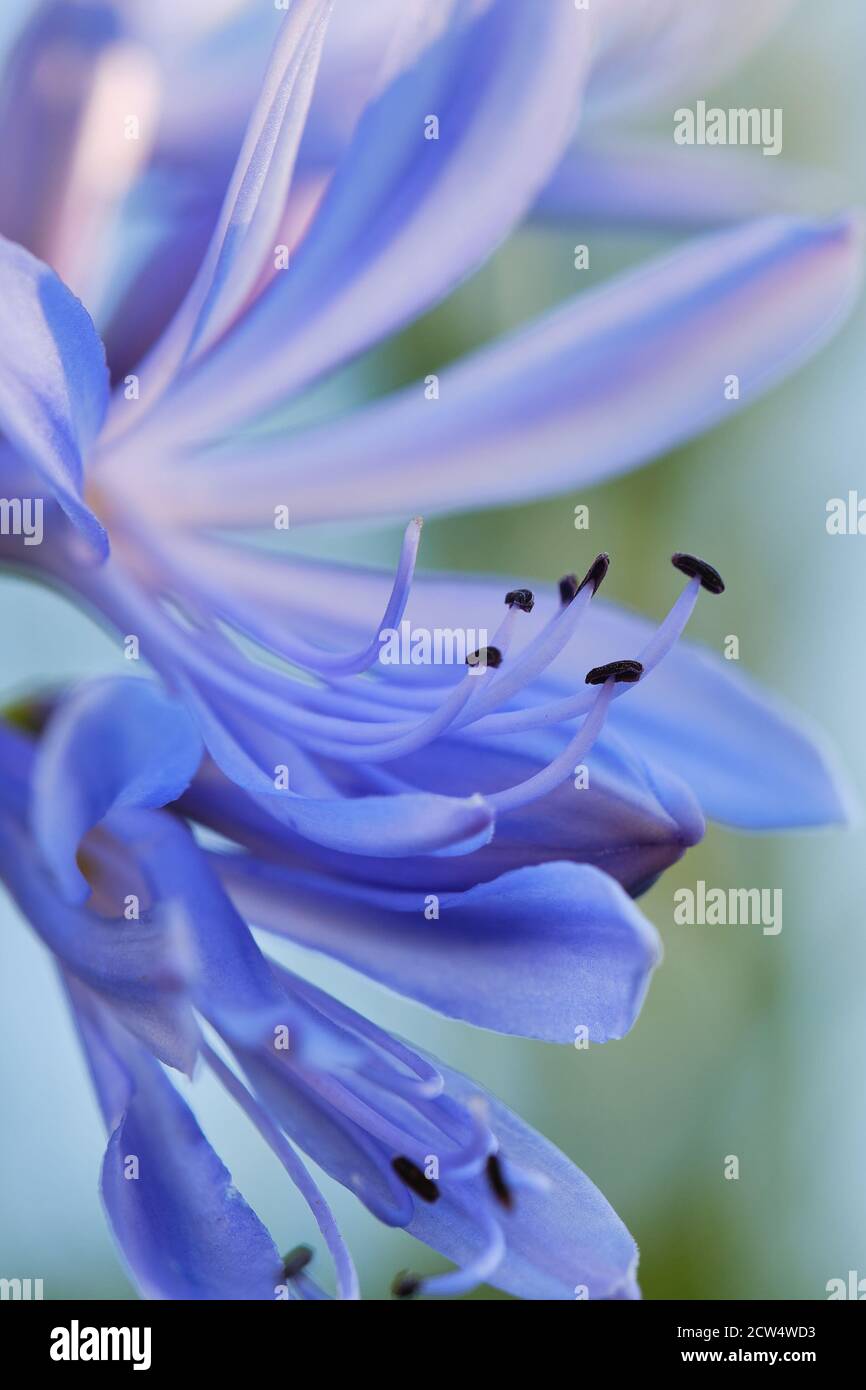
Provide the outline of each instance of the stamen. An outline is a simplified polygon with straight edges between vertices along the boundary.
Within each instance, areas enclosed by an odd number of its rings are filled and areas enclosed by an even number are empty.
[[[29,735],[38,736],[43,733],[53,708],[53,702],[47,698],[30,697],[11,702],[0,711],[0,716],[17,729]]]
[[[487,1281],[500,1265],[506,1253],[506,1242],[501,1228],[493,1213],[482,1206],[482,1210],[470,1212],[483,1232],[485,1242],[477,1256],[463,1267],[441,1275],[436,1275],[417,1281],[414,1292],[421,1288],[427,1294],[452,1297],[468,1292]]]
[[[501,666],[503,658],[500,649],[494,646],[488,646],[480,649],[467,657],[466,665],[470,667],[484,666],[493,669],[497,669]]]
[[[354,1010],[268,957],[270,967],[286,988],[312,1004],[340,1027],[351,1030],[408,1068],[414,1075],[404,1078],[392,1069],[388,1072],[389,1086],[412,1098],[438,1100],[444,1088],[444,1079],[437,1069],[399,1040]]]
[[[610,565],[610,558],[607,553],[603,552],[598,555],[589,568],[577,591],[591,584],[595,594],[606,576]]]
[[[292,1286],[302,1301],[332,1301],[330,1295],[318,1286],[313,1280],[302,1271],[292,1282]]]
[[[521,709],[488,713],[486,706],[473,726],[476,735],[513,734],[547,727],[586,714],[592,706],[593,695],[586,690],[540,705],[535,705]],[[701,575],[694,575],[685,586],[667,614],[639,654],[639,660],[643,668],[642,680],[663,660],[680,638],[692,614],[702,587]],[[510,665],[505,679],[510,679],[522,659],[523,653]],[[626,680],[622,689],[615,688],[615,699],[624,695],[630,682]],[[455,728],[462,730],[465,723],[460,719],[455,722]],[[567,621],[564,613],[557,621]]]
[[[436,1203],[440,1196],[440,1192],[436,1183],[427,1177],[419,1167],[411,1160],[404,1156],[398,1156],[392,1160],[392,1167],[408,1188],[428,1204]]]
[[[639,680],[644,668],[639,661],[628,659],[616,661],[594,668],[588,672],[585,678],[585,683],[589,685],[601,685],[611,678],[616,682],[633,683]]]
[[[572,639],[592,600],[594,593],[591,583],[579,587],[573,602],[550,618],[540,632],[515,656],[501,676],[495,676],[488,689],[475,700],[468,714],[464,710],[454,722],[454,729],[461,729],[481,715],[486,715],[503,704],[547,668]]]
[[[578,581],[576,575],[570,574],[563,577],[559,582],[559,592],[563,606],[568,606],[581,590],[588,585],[592,586],[593,596],[597,591],[606,575],[610,565],[610,556],[606,553],[600,553],[592,563],[582,580]]]
[[[295,1278],[309,1265],[313,1258],[314,1252],[309,1246],[299,1245],[285,1256],[283,1262],[283,1276],[286,1282]]]
[[[200,611],[210,619],[220,618],[264,650],[285,661],[326,678],[346,677],[362,673],[377,663],[381,652],[381,633],[398,627],[407,606],[415,571],[423,522],[416,516],[406,527],[390,594],[382,617],[369,641],[358,651],[351,653],[333,652],[310,645],[304,640],[282,631],[278,641],[249,609],[232,598],[231,590],[224,583],[208,584],[206,572],[196,567],[195,558],[161,543],[158,536],[148,531],[147,542],[161,567],[165,593],[170,594],[169,581],[180,580],[180,591],[196,595],[200,601]]]
[[[497,814],[525,805],[556,789],[562,781],[571,775],[576,764],[580,762],[591,748],[601,732],[616,686],[615,678],[607,678],[601,686],[583,723],[578,731],[558,756],[546,767],[526,780],[502,791],[487,794],[485,799]]]
[[[577,579],[576,575],[570,574],[563,577],[559,582],[559,592],[561,601],[564,606],[568,606],[579,591],[580,586]]]
[[[706,562],[689,554],[677,552],[672,557],[672,565],[690,578],[699,578],[704,589],[713,594],[718,595],[725,591],[725,584],[717,570]]]
[[[527,613],[531,612],[534,606],[535,601],[533,593],[528,588],[522,588],[507,592],[505,599],[505,604],[510,607],[514,606]]]
[[[359,1282],[351,1257],[340,1233],[330,1209],[292,1146],[271,1119],[267,1110],[256,1095],[250,1092],[214,1050],[204,1041],[201,1050],[204,1060],[247,1116],[278,1159],[310,1208],[331,1255],[335,1268],[340,1299],[357,1300],[360,1296]]]
[[[421,1285],[421,1277],[404,1270],[396,1275],[391,1288],[393,1296],[400,1299],[410,1298],[417,1292]]]
[[[500,1204],[510,1211],[514,1204],[514,1200],[512,1191],[505,1179],[500,1161],[497,1154],[489,1154],[486,1166],[486,1174],[491,1188]]]

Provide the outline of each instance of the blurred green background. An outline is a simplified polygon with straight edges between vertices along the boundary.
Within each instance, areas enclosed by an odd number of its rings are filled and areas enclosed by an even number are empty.
[[[665,940],[666,955],[637,1026],[625,1041],[581,1052],[502,1038],[444,1021],[326,963],[298,955],[302,968],[365,1011],[475,1076],[561,1146],[599,1184],[639,1241],[643,1290],[647,1298],[824,1298],[827,1279],[866,1272],[866,1125],[862,1092],[866,1046],[863,830],[753,838],[710,827],[706,839],[642,901]],[[689,633],[720,652],[726,633],[740,636],[741,664],[816,720],[835,741],[855,783],[865,783],[863,611],[866,538],[826,536],[825,501],[866,485],[863,434],[866,322],[862,309],[829,349],[783,388],[701,440],[622,481],[530,506],[428,523],[421,557],[428,567],[493,571],[552,581],[605,548],[614,559],[605,594],[660,618],[672,597],[669,553],[681,547],[711,559],[729,582],[725,602],[699,605]],[[101,1215],[96,1183],[105,1136],[47,955],[4,900],[0,905],[0,1175],[0,1273],[45,1279],[47,1297],[132,1297]],[[666,245],[661,238],[577,228],[521,232],[457,295],[340,385],[343,391],[415,378],[555,301]],[[862,53],[866,52],[866,14],[859,0],[801,6],[782,32],[717,94],[720,104],[783,106],[786,158],[810,160],[845,177],[855,202],[864,202]],[[114,645],[58,599],[5,577],[0,585],[0,641],[5,656],[1,693],[16,692],[39,680],[116,669]],[[206,1130],[282,1248],[317,1239],[313,1224],[276,1164],[206,1077],[193,1088]],[[784,931],[773,939],[753,929],[675,927],[672,891],[699,878],[713,885],[780,886],[784,893]],[[397,1269],[435,1270],[444,1263],[408,1237],[380,1227],[341,1189],[323,1180],[358,1260],[366,1297],[383,1297]],[[343,532],[311,543],[372,560],[392,559],[394,533],[349,537]],[[592,273],[576,282],[571,248],[584,239],[592,248]],[[573,531],[575,503],[590,506],[590,535]],[[740,1180],[726,1181],[723,1162],[732,1153],[740,1159]]]

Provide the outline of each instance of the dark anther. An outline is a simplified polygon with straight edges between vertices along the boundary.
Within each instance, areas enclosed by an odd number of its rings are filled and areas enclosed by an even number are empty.
[[[296,1277],[307,1267],[313,1258],[313,1251],[309,1246],[299,1245],[285,1256],[283,1262],[283,1278],[288,1281]]]
[[[717,570],[707,563],[691,555],[683,553],[677,553],[672,556],[672,565],[690,578],[698,577],[703,588],[713,594],[718,595],[724,592],[725,584]]]
[[[503,659],[501,651],[497,647],[492,646],[482,648],[467,657],[466,665],[472,667],[489,667],[495,669],[501,665]]]
[[[401,1271],[395,1278],[390,1289],[394,1296],[402,1299],[412,1297],[419,1289],[422,1281],[419,1276],[407,1271]]]
[[[576,575],[570,574],[563,577],[559,582],[559,591],[562,604],[567,607],[576,595],[580,588]]]
[[[505,599],[505,604],[510,607],[514,606],[527,613],[531,612],[534,606],[535,601],[533,593],[528,589],[522,588],[507,592]]]
[[[579,586],[577,593],[589,584],[593,585],[593,595],[597,592],[606,575],[610,565],[610,556],[606,553],[600,553],[593,562]]]
[[[592,669],[586,676],[585,680],[588,685],[601,685],[611,678],[618,682],[632,683],[638,681],[643,672],[643,667],[641,663],[635,660],[626,659],[609,663]]]
[[[438,1200],[440,1193],[437,1184],[427,1177],[417,1165],[405,1156],[398,1156],[392,1160],[392,1166],[395,1172],[410,1189],[425,1202],[432,1203]]]
[[[504,1177],[499,1159],[496,1154],[490,1154],[487,1160],[486,1171],[489,1184],[497,1199],[505,1208],[510,1210],[513,1206],[513,1194]]]
[[[46,698],[25,698],[5,706],[0,712],[1,717],[24,733],[35,736],[41,735],[52,712],[52,702]]]

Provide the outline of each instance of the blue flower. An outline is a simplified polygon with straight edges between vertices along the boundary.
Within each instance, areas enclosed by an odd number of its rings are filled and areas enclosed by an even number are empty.
[[[757,830],[845,821],[849,794],[815,736],[721,660],[678,642],[700,593],[724,588],[711,565],[678,554],[681,590],[657,629],[596,597],[608,557],[551,587],[414,575],[422,525],[408,523],[393,577],[246,545],[242,533],[342,519],[357,521],[520,501],[631,468],[716,422],[803,362],[841,323],[860,275],[854,222],[771,215],[707,236],[571,302],[423,383],[330,420],[282,425],[278,413],[458,286],[525,217],[567,210],[578,116],[622,99],[639,37],[618,0],[598,20],[567,1],[484,0],[470,7],[408,5],[386,53],[345,88],[345,29],[328,49],[328,0],[296,0],[281,26],[209,239],[178,210],[171,152],[190,170],[179,109],[117,161],[112,189],[129,192],[119,224],[152,196],[162,232],[119,284],[105,273],[111,198],[96,178],[88,102],[107,98],[128,37],[113,6],[47,6],[22,36],[4,90],[27,136],[0,182],[0,215],[15,240],[0,240],[0,492],[45,504],[45,542],[0,536],[0,560],[32,572],[106,620],[162,681],[99,681],[58,702],[37,748],[3,728],[9,773],[0,783],[2,877],[61,965],[111,1136],[102,1179],[108,1215],[139,1287],[154,1297],[224,1297],[321,1296],[299,1254],[285,1268],[158,1062],[190,1072],[198,1056],[218,1073],[312,1206],[336,1265],[341,1296],[358,1292],[349,1256],[290,1139],[383,1218],[428,1240],[460,1266],[426,1288],[451,1295],[486,1279],[527,1297],[634,1297],[635,1244],[599,1193],[569,1162],[478,1088],[265,959],[248,922],[329,954],[414,999],[478,1026],[559,1042],[621,1038],[635,1019],[660,952],[656,934],[632,900],[702,835],[705,815]],[[381,638],[405,624],[419,634],[485,634],[458,662],[387,664]],[[32,74],[52,42],[81,49],[67,111],[45,128],[45,87]],[[165,59],[158,30],[146,31],[125,74],[145,108]],[[205,209],[233,138],[228,118],[199,170]],[[70,181],[60,202],[51,161],[32,158],[34,132],[47,128]],[[194,129],[224,92],[207,80],[190,90]],[[234,848],[210,853],[194,842],[188,824],[218,830]],[[105,347],[93,319],[46,258],[100,311]],[[106,254],[92,257],[85,211],[98,222]],[[120,1171],[127,1155],[139,1161],[135,1183]]]
[[[384,1222],[406,1228],[457,1262],[456,1271],[422,1281],[424,1292],[453,1296],[486,1280],[529,1298],[635,1298],[635,1242],[593,1184],[549,1144],[466,1078],[401,1042],[263,955],[219,881],[215,858],[202,852],[178,817],[151,809],[183,788],[200,753],[198,735],[183,707],[146,681],[108,679],[81,688],[57,706],[37,746],[7,725],[0,726],[5,775],[0,782],[0,874],[59,963],[110,1136],[102,1171],[102,1194],[109,1220],[130,1271],[145,1296],[176,1298],[325,1297],[306,1269],[308,1256],[295,1252],[284,1263],[157,1061],[190,1073],[200,1057],[236,1100],[309,1203],[334,1261],[339,1297],[358,1297],[355,1269],[332,1216],[297,1152],[295,1144],[352,1191]],[[598,882],[597,909],[620,896],[650,954],[655,946],[652,930],[613,883],[592,870]],[[579,1009],[583,971],[563,955]],[[403,1275],[396,1286],[402,1296],[420,1290],[421,1280]],[[529,974],[539,966],[508,922]]]

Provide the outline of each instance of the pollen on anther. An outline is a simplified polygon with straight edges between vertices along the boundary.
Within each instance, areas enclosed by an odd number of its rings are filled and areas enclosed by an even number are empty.
[[[513,1194],[505,1179],[498,1155],[490,1154],[487,1160],[486,1169],[487,1179],[494,1194],[501,1205],[510,1210],[513,1206]]]
[[[607,573],[610,566],[610,558],[608,554],[603,552],[598,555],[587,571],[576,592],[578,592],[591,583],[593,587],[593,595],[597,592]]]
[[[626,659],[613,662],[594,668],[588,672],[585,678],[585,683],[591,685],[600,685],[612,678],[618,682],[633,683],[639,680],[643,672],[643,667],[641,663],[635,660]]]
[[[561,601],[564,606],[569,605],[579,590],[579,584],[576,575],[570,574],[563,577],[559,582],[559,592]]]
[[[299,1245],[285,1256],[283,1262],[283,1275],[286,1280],[291,1280],[301,1273],[313,1259],[313,1251],[309,1246]]]
[[[423,1171],[411,1160],[404,1156],[397,1156],[392,1161],[392,1168],[409,1189],[426,1202],[431,1204],[437,1201],[440,1195],[439,1189],[436,1183],[425,1175]]]
[[[692,555],[677,552],[672,557],[672,565],[690,578],[698,578],[703,588],[713,594],[718,595],[724,592],[725,584],[717,570],[706,562]]]
[[[395,1276],[390,1290],[395,1297],[403,1299],[412,1297],[419,1290],[421,1283],[421,1278],[408,1271],[402,1271]]]
[[[488,646],[480,649],[467,657],[466,664],[471,667],[488,667],[495,669],[501,666],[503,658],[500,649],[494,646]]]
[[[526,588],[520,588],[507,593],[505,597],[505,604],[510,607],[516,607],[521,611],[528,613],[532,611],[535,601],[532,591]]]

